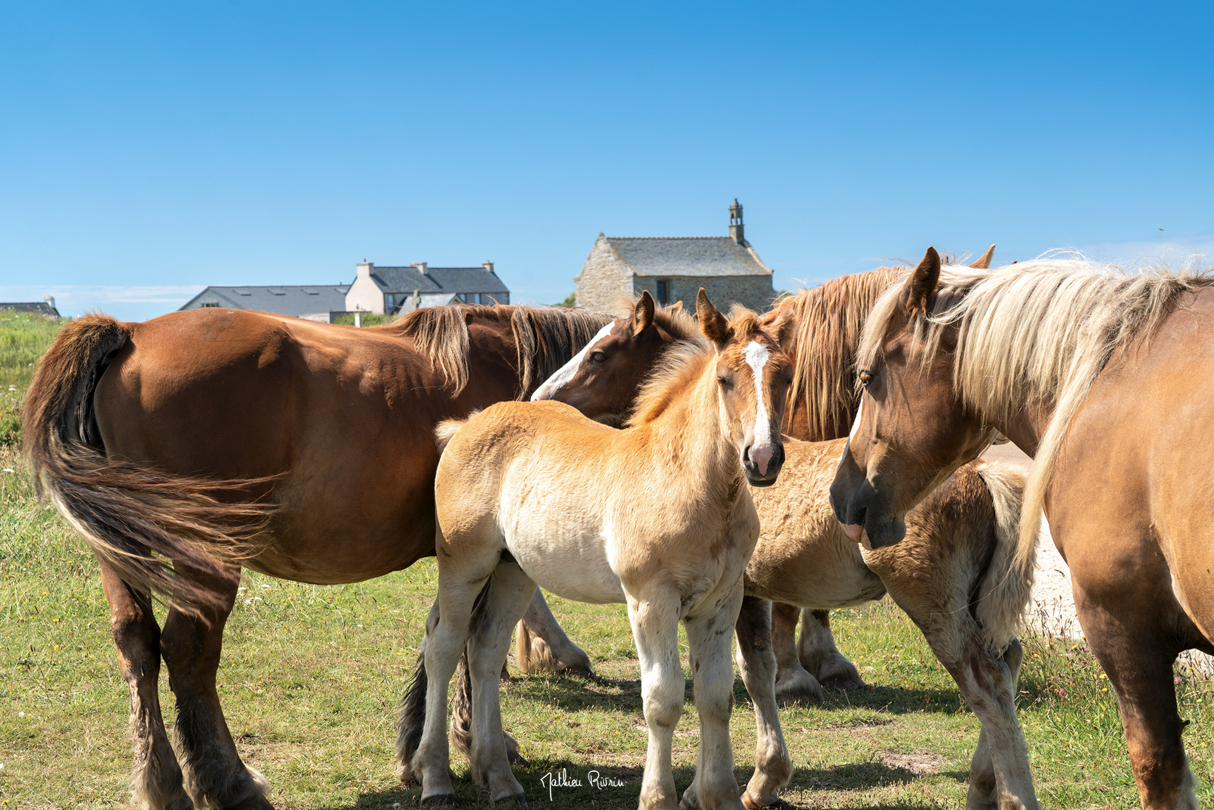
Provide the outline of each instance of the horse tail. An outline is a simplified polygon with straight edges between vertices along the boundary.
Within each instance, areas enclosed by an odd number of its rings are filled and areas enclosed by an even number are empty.
[[[48,495],[62,514],[82,536],[100,562],[116,571],[133,588],[170,595],[183,610],[199,616],[202,605],[219,606],[222,597],[199,581],[211,578],[230,579],[241,561],[254,555],[249,540],[263,528],[271,509],[265,504],[242,502],[233,497],[252,484],[263,484],[271,480],[225,481],[169,476],[145,467],[107,458],[94,412],[94,394],[101,376],[130,340],[130,327],[104,315],[89,315],[64,327],[40,362],[23,407],[24,453],[31,467],[38,496]]]
[[[467,420],[480,411],[475,411],[467,417],[463,419],[458,419],[446,420],[439,422],[435,429],[435,439],[438,450],[441,455],[451,440],[458,431],[467,421]]]
[[[995,549],[979,584],[976,605],[976,616],[983,629],[984,640],[990,648],[1002,652],[1018,636],[1031,597],[1036,561],[1035,546],[1026,553],[1019,548],[1021,515],[1024,507],[1025,479],[1023,474],[1009,465],[987,462],[976,468],[991,497],[995,516]]]

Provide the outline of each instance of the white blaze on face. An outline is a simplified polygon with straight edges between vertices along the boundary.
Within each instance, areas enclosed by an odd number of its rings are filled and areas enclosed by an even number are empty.
[[[567,363],[558,370],[535,391],[531,397],[531,401],[537,401],[551,399],[559,389],[570,381],[576,374],[582,362],[595,344],[604,338],[611,332],[615,325],[614,321],[603,326],[597,334],[584,346],[582,350]]]
[[[841,467],[849,452],[851,443],[858,430],[863,414],[863,397],[861,397],[860,404],[846,443],[845,443],[841,457],[839,461],[839,466]]]
[[[763,370],[770,356],[769,349],[756,341],[751,341],[743,352],[744,358],[753,371],[756,393],[756,420],[753,433],[754,438],[751,449],[751,461],[758,467],[761,474],[766,474],[768,463],[775,452],[772,437],[772,428],[768,411],[763,395]]]

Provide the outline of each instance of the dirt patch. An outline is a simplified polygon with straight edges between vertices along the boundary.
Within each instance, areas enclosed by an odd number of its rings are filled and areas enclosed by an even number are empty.
[[[876,758],[887,767],[906,770],[917,775],[932,774],[938,773],[943,760],[940,756],[925,752],[902,753],[883,751],[876,754]]]
[[[894,725],[897,721],[886,718],[874,718],[856,717],[841,721],[824,724],[821,728],[832,730],[848,730],[872,728]]]

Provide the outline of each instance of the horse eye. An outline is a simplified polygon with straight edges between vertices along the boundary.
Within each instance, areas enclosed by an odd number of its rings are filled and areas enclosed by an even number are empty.
[[[718,382],[722,387],[727,389],[731,387],[733,383],[731,378],[725,375],[718,375]]]
[[[867,370],[861,370],[858,375],[861,385],[867,388],[871,382],[872,378],[872,374]]]
[[[607,357],[604,352],[599,351],[595,351],[590,354],[589,358],[592,362],[599,363],[603,363],[607,361]]]

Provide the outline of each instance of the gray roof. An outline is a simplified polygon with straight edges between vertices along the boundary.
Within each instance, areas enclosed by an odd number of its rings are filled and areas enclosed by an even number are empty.
[[[661,276],[729,276],[768,275],[772,272],[762,262],[752,248],[744,243],[740,244],[729,236],[715,237],[603,237],[612,249],[636,276],[648,277]]]
[[[508,293],[509,289],[496,275],[483,267],[463,268],[447,268],[429,267],[424,275],[415,266],[393,267],[373,266],[371,276],[385,293],[411,293],[418,291],[425,293]]]
[[[209,286],[180,309],[195,309],[203,301],[217,301],[222,306],[235,309],[252,310],[295,316],[312,313],[342,311],[346,309],[345,297],[350,285],[262,286]]]
[[[0,303],[0,310],[4,310],[27,313],[34,313],[52,317],[61,317],[56,308],[43,301],[44,302],[30,302]]]

